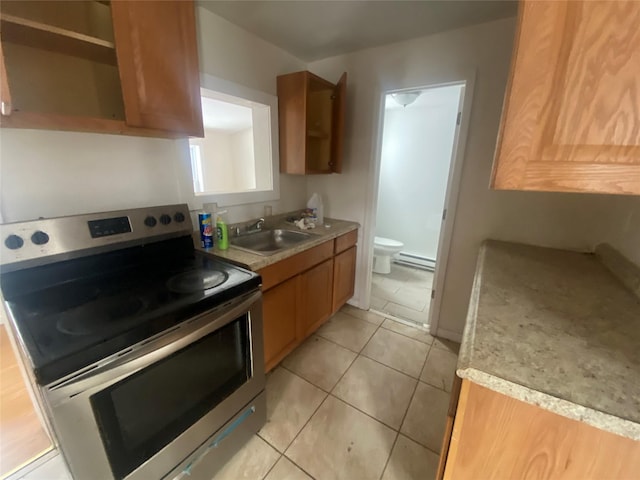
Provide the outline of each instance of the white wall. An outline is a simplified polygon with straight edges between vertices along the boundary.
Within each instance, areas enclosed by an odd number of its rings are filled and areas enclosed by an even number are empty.
[[[254,160],[254,137],[253,128],[248,128],[231,135],[230,142],[232,156],[236,190],[250,190],[256,188],[256,168]]]
[[[321,192],[325,200],[325,215],[358,221],[363,224],[357,263],[358,271],[354,303],[359,304],[366,296],[366,273],[371,245],[362,239],[368,239],[374,228],[368,220],[370,213],[368,199],[373,197],[376,179],[375,148],[381,108],[382,92],[390,90],[468,79],[472,70],[477,73],[458,204],[439,320],[439,334],[459,335],[463,330],[479,245],[486,237],[570,249],[589,250],[605,238],[604,221],[617,202],[632,202],[636,199],[617,200],[614,196],[597,195],[493,191],[488,189],[492,163],[512,47],[515,19],[504,19],[488,23],[318,61],[308,66],[311,71],[330,80],[347,70],[349,78],[347,102],[346,139],[343,175],[309,178],[308,190]],[[397,212],[413,218],[415,211]]]
[[[5,222],[29,220],[41,217],[48,217],[175,203],[180,201],[176,179],[176,160],[179,155],[176,142],[171,140],[93,134],[13,129],[1,129],[0,134],[0,191],[3,216]]]
[[[604,212],[603,230],[604,234],[600,240],[610,244],[638,266],[640,266],[640,196],[631,197],[627,196],[621,196],[611,199],[612,207],[608,211]]]
[[[461,86],[447,86],[424,91],[415,103],[402,107],[391,101],[391,108],[385,109],[375,235],[404,242],[403,251],[432,259],[436,256],[455,131]],[[414,212],[411,216],[399,215],[400,212]]]
[[[205,138],[190,139],[190,143],[200,147],[200,153],[202,168],[202,176],[204,191],[215,191],[222,192],[235,190],[236,186],[235,168],[232,161],[230,161],[233,157],[231,143],[231,134],[228,132],[210,129],[205,129]]]
[[[1,129],[0,134],[0,204],[5,221],[18,221],[44,216],[55,216],[178,202],[189,202],[192,209],[201,208],[193,196],[188,140],[171,140],[79,133],[8,129]],[[305,69],[305,64],[291,55],[203,9],[197,8],[197,22],[201,71],[275,95],[277,75]],[[281,200],[270,203],[275,213],[304,207],[306,199],[306,180],[302,177],[281,176]],[[262,204],[229,207],[229,221],[239,221],[262,215]]]
[[[243,85],[256,90],[276,95],[276,79],[278,75],[306,69],[306,64],[292,55],[221,18],[205,9],[197,7],[198,45],[201,71],[207,74]],[[306,179],[300,176],[280,175],[280,201],[266,202],[273,207],[273,212],[278,213],[303,208],[306,202]],[[193,195],[188,146],[185,141],[180,143],[180,164],[178,181],[181,198],[190,204],[190,208],[197,209],[202,208],[202,202]],[[264,203],[249,204],[225,207],[230,222],[242,221],[261,216],[264,212]]]

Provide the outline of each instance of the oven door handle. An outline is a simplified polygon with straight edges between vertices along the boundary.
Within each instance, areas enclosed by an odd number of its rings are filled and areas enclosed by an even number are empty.
[[[48,388],[47,396],[54,405],[96,387],[103,388],[127,377],[161,360],[229,323],[248,311],[254,303],[260,300],[261,292],[257,290],[238,304],[233,306],[228,310],[220,312],[208,312],[191,322],[131,351],[116,357],[110,361]],[[214,320],[210,318],[213,314],[221,315]]]

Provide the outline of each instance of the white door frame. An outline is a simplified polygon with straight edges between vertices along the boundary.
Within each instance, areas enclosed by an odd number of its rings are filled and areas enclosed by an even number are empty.
[[[443,221],[440,232],[434,276],[433,292],[429,315],[429,330],[431,334],[459,341],[462,334],[438,328],[449,254],[455,219],[470,119],[475,77],[475,69],[459,78],[448,81],[397,89],[383,90],[379,96],[377,136],[374,140],[375,144],[375,152],[371,183],[373,188],[369,189],[368,203],[371,207],[365,215],[365,223],[363,231],[363,242],[366,246],[365,251],[367,268],[365,272],[365,288],[362,307],[368,310],[370,306],[373,256],[376,218],[377,211],[385,109],[384,108],[386,96],[392,93],[411,91],[455,85],[463,85],[459,106],[461,114],[460,124],[456,126],[444,206],[447,212],[446,217]]]

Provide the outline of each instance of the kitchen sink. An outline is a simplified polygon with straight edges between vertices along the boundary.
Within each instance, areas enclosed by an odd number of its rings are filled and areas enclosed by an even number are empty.
[[[266,230],[237,237],[230,238],[231,245],[236,248],[260,255],[270,255],[282,250],[293,246],[310,238],[312,235],[308,233],[299,231],[280,229],[274,229],[272,230]]]

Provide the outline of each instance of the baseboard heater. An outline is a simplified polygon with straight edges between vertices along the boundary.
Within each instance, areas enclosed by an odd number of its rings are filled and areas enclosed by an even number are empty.
[[[401,252],[393,258],[394,263],[406,265],[431,271],[435,271],[435,260],[427,257],[406,252]]]

